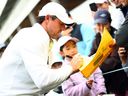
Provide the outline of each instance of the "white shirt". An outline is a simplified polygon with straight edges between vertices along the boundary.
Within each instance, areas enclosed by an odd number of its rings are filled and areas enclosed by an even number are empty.
[[[121,28],[120,27],[123,23],[125,19],[125,18],[122,12],[119,8],[117,10],[117,8],[113,6],[109,6],[108,12],[109,11],[110,12],[112,21],[111,24],[111,26],[117,29]]]
[[[0,60],[0,96],[39,96],[47,92],[61,83],[71,74],[72,70],[71,66],[68,66],[65,64],[62,65],[66,65],[61,68],[56,70],[50,69],[48,67],[47,62],[48,58],[49,44],[50,40],[48,34],[40,24],[35,24],[33,27],[27,28],[22,29],[12,40],[3,54],[2,58]]]

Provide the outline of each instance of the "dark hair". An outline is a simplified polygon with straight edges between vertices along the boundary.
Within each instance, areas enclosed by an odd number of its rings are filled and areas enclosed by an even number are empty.
[[[58,18],[54,15],[51,15],[52,20],[54,20]]]
[[[112,20],[111,18],[112,17],[108,18],[108,22],[110,22],[111,24]]]
[[[46,16],[40,16],[38,17],[37,18],[37,22],[40,24],[44,21],[45,17]]]
[[[45,16],[41,16],[37,17],[37,22],[40,24],[45,20]],[[55,20],[57,17],[53,15],[51,15],[52,20]]]
[[[89,6],[91,10],[92,11],[96,12],[97,11],[97,7],[96,3],[92,3],[90,4],[89,5]]]
[[[64,51],[63,50],[64,45],[60,47],[60,51]]]
[[[68,17],[72,17],[69,11],[66,11],[66,12],[68,16]]]

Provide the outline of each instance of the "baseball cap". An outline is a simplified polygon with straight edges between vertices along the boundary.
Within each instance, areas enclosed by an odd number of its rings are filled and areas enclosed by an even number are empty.
[[[60,48],[70,40],[75,41],[73,42],[78,42],[79,40],[77,38],[69,36],[63,36],[59,38],[57,42],[58,49],[60,50]]]
[[[94,0],[94,3],[99,4],[106,2],[109,2],[106,0]]]
[[[94,18],[94,22],[95,24],[99,23],[104,24],[111,21],[111,17],[110,13],[106,10],[105,9],[101,9],[97,11],[96,12]]]
[[[57,17],[59,19],[64,23],[66,24],[70,24],[74,23],[72,19],[70,18],[69,17],[66,10],[63,6],[58,3],[54,2],[50,2],[48,3],[44,6],[42,8],[39,12],[38,16],[44,16],[49,15],[53,15]]]

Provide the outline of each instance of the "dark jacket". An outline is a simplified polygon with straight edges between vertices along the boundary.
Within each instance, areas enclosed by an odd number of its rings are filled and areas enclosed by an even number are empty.
[[[127,48],[128,50],[128,6],[127,8],[127,15],[126,15],[124,23],[123,23],[119,29],[116,34],[116,37],[115,37],[117,45],[123,47]]]
[[[110,92],[118,94],[119,93],[123,93],[126,89],[128,86],[128,79],[125,72],[122,70],[117,72],[116,72],[105,75],[103,75],[105,79],[105,83],[108,93]],[[117,52],[118,48],[117,46],[114,50],[107,58],[102,64],[100,67],[103,73],[104,73],[114,70],[121,68],[122,68],[120,58],[119,60],[118,50]],[[95,53],[96,53],[97,50],[101,40],[101,36],[99,32],[97,35],[96,33],[96,36],[93,42],[93,46],[91,50],[90,56]],[[110,33],[113,38],[115,36],[114,32],[114,28],[111,27],[111,29]]]
[[[71,37],[75,37],[76,38],[80,40],[78,41],[82,41],[83,40],[80,28],[81,28],[81,24],[76,24],[73,26],[73,30],[71,32]]]

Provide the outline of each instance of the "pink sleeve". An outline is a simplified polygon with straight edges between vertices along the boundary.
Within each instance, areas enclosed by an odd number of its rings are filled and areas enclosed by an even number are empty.
[[[101,70],[99,69],[101,68],[97,68],[95,72],[94,73],[94,79],[96,83],[95,86],[95,90],[96,94],[102,93],[106,93],[106,89],[103,75]]]
[[[66,96],[85,96],[89,94],[90,90],[87,86],[86,84],[86,80],[85,82],[81,82],[81,83],[75,81],[75,84],[74,82],[70,77],[69,79],[65,81],[62,85],[62,87],[63,91]],[[76,85],[76,83],[77,83],[77,84]]]

